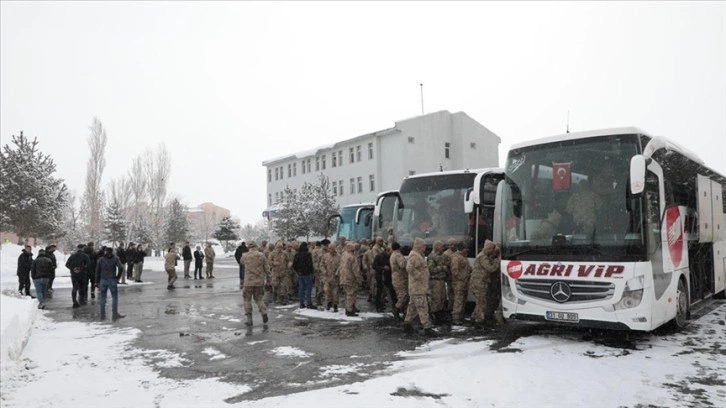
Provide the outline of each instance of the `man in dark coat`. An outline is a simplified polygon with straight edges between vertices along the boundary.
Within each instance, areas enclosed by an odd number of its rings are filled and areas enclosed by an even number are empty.
[[[97,262],[99,256],[94,247],[94,242],[89,242],[84,249],[84,251],[89,258],[90,262],[87,269],[87,277],[90,282],[87,286],[91,292],[91,299],[95,299],[95,290],[96,286],[95,273]],[[83,297],[86,299],[88,298],[87,294]]]
[[[70,271],[72,286],[72,294],[73,308],[77,308],[81,305],[86,305],[86,300],[87,288],[86,286],[88,281],[87,274],[88,265],[90,264],[90,259],[84,251],[84,245],[80,243],[77,247],[77,251],[68,258],[65,265]],[[80,303],[78,302],[77,297],[80,290]]]
[[[241,258],[243,254],[249,251],[244,241],[243,240],[237,248],[236,248],[234,256],[237,261],[239,265],[239,267],[240,289],[244,288],[243,287],[245,271],[245,266],[243,262],[241,262]]]
[[[100,319],[105,320],[106,316],[105,311],[107,291],[111,291],[112,301],[112,319],[115,321],[126,316],[118,314],[118,288],[117,283],[122,272],[122,268],[119,260],[113,253],[113,249],[109,247],[104,249],[104,256],[98,260],[96,268],[96,279],[99,290]]]
[[[185,241],[182,250],[182,258],[184,266],[184,279],[190,279],[190,268],[193,257],[192,256],[192,252],[190,246],[189,241]]]
[[[300,304],[300,308],[313,308],[311,292],[312,290],[312,281],[314,270],[312,255],[308,250],[307,242],[303,242],[299,248],[293,259],[292,269],[298,274],[298,295]]]
[[[38,307],[40,309],[45,309],[45,295],[50,277],[53,276],[54,270],[54,266],[52,260],[46,256],[45,250],[41,249],[38,254],[38,256],[33,262],[31,266],[31,278],[33,279],[33,283],[35,287],[37,297],[39,302]]]
[[[25,296],[31,296],[30,291],[30,274],[31,268],[33,261],[32,248],[30,245],[26,245],[18,258],[17,274],[19,283],[19,289],[18,289],[21,294],[25,293]]]
[[[384,306],[382,297],[384,289],[388,291],[388,295],[392,302],[392,306],[394,309],[397,302],[396,294],[392,282],[392,275],[390,261],[390,257],[392,250],[390,246],[386,246],[384,251],[378,253],[375,257],[372,264],[373,270],[375,271],[376,289],[375,303],[377,312],[384,312]]]
[[[54,253],[56,249],[56,244],[52,244],[46,247],[46,255],[52,262],[53,268],[52,273],[49,279],[46,292],[46,297],[52,297],[53,287],[53,283],[56,275],[57,263],[56,257]]]

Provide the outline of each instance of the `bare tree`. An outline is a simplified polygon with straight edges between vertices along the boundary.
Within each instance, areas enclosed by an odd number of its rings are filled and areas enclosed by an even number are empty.
[[[127,241],[138,235],[139,230],[146,225],[144,220],[142,207],[147,197],[147,180],[144,168],[144,156],[139,154],[133,161],[127,177],[130,191],[131,191],[131,206],[128,216],[131,221],[131,226],[127,230]]]
[[[90,156],[87,163],[86,183],[83,199],[83,207],[86,226],[86,232],[92,241],[97,241],[101,238],[101,234],[103,229],[102,217],[103,205],[103,193],[101,189],[101,182],[106,162],[104,157],[107,140],[107,134],[100,120],[94,116],[92,124],[89,128],[91,133],[88,138],[88,143],[90,152]]]
[[[164,242],[163,231],[163,223],[165,219],[165,214],[168,182],[171,168],[171,159],[164,143],[158,145],[156,155],[149,149],[145,152],[143,164],[150,201],[150,219],[155,235],[154,240],[157,247],[163,247]]]

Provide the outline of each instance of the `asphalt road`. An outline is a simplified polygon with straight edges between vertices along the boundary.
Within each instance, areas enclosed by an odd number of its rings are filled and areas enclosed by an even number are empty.
[[[140,333],[129,350],[166,350],[181,355],[182,359],[169,359],[169,353],[149,354],[148,361],[165,377],[180,379],[215,377],[237,384],[251,386],[252,390],[229,399],[229,403],[353,383],[370,378],[400,358],[396,354],[401,351],[411,350],[431,339],[418,334],[406,335],[390,313],[367,313],[358,321],[345,320],[343,307],[334,319],[331,311],[307,311],[301,315],[294,301],[290,306],[276,306],[268,302],[269,324],[263,325],[255,306],[253,328],[246,328],[237,268],[234,258],[224,258],[215,263],[215,279],[196,280],[179,278],[173,291],[166,290],[166,273],[145,271],[142,278],[149,284],[139,285],[119,285],[120,312],[127,317],[109,325],[138,329]],[[491,349],[500,352],[518,352],[509,346],[519,337],[537,334],[555,334],[626,350],[637,350],[657,333],[649,333],[601,331],[515,322],[509,322],[504,327],[477,331],[470,327],[438,327],[440,335],[463,341],[495,340]],[[77,309],[71,309],[70,289],[58,289],[49,307],[53,318],[59,321],[98,321],[98,305],[94,302]],[[364,312],[375,309],[361,294],[356,306]],[[308,353],[311,357],[300,359],[284,355],[284,351]],[[356,370],[340,369],[331,376],[330,370],[355,364]]]

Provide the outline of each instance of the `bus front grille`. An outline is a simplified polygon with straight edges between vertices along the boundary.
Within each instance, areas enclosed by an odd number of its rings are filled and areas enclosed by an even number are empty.
[[[524,279],[520,279],[516,281],[516,287],[519,293],[531,297],[555,303],[567,303],[597,301],[606,300],[613,297],[615,289],[615,283],[592,281],[565,280]]]

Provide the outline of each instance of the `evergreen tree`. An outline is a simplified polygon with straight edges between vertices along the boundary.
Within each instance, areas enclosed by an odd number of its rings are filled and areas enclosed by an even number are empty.
[[[309,216],[307,217],[309,224],[309,228],[313,235],[324,237],[332,235],[335,229],[335,224],[327,222],[331,216],[338,213],[339,209],[330,187],[329,179],[321,173],[318,178],[317,184],[311,186],[310,200],[307,206],[309,209]]]
[[[239,237],[238,232],[240,228],[239,223],[233,220],[232,220],[230,216],[224,216],[220,221],[220,222],[216,227],[214,232],[212,236],[220,241],[224,241],[224,249],[226,253],[228,250],[229,241],[234,241],[240,238]]]
[[[63,179],[53,177],[56,167],[51,157],[39,151],[37,137],[31,142],[20,131],[20,136],[11,135],[13,147],[6,144],[0,154],[0,230],[17,233],[20,241],[29,237],[44,237],[54,239],[61,235],[64,209],[68,194]]]
[[[289,240],[302,236],[307,236],[309,233],[308,227],[304,217],[304,204],[299,200],[297,192],[288,187],[282,191],[283,198],[279,204],[278,215],[275,219],[273,225],[273,232],[282,239]]]
[[[188,239],[190,230],[186,208],[175,197],[168,206],[167,215],[168,213],[165,232],[165,242],[172,242],[179,243]]]
[[[271,238],[269,229],[267,226],[265,221],[261,221],[254,225],[250,224],[246,224],[240,228],[240,235],[241,239],[248,241],[256,240],[258,244],[263,240],[270,240]]]
[[[126,223],[123,218],[121,206],[118,201],[114,200],[106,209],[106,221],[104,225],[104,238],[112,242],[115,247],[117,242],[121,242],[125,239],[126,233]]]

